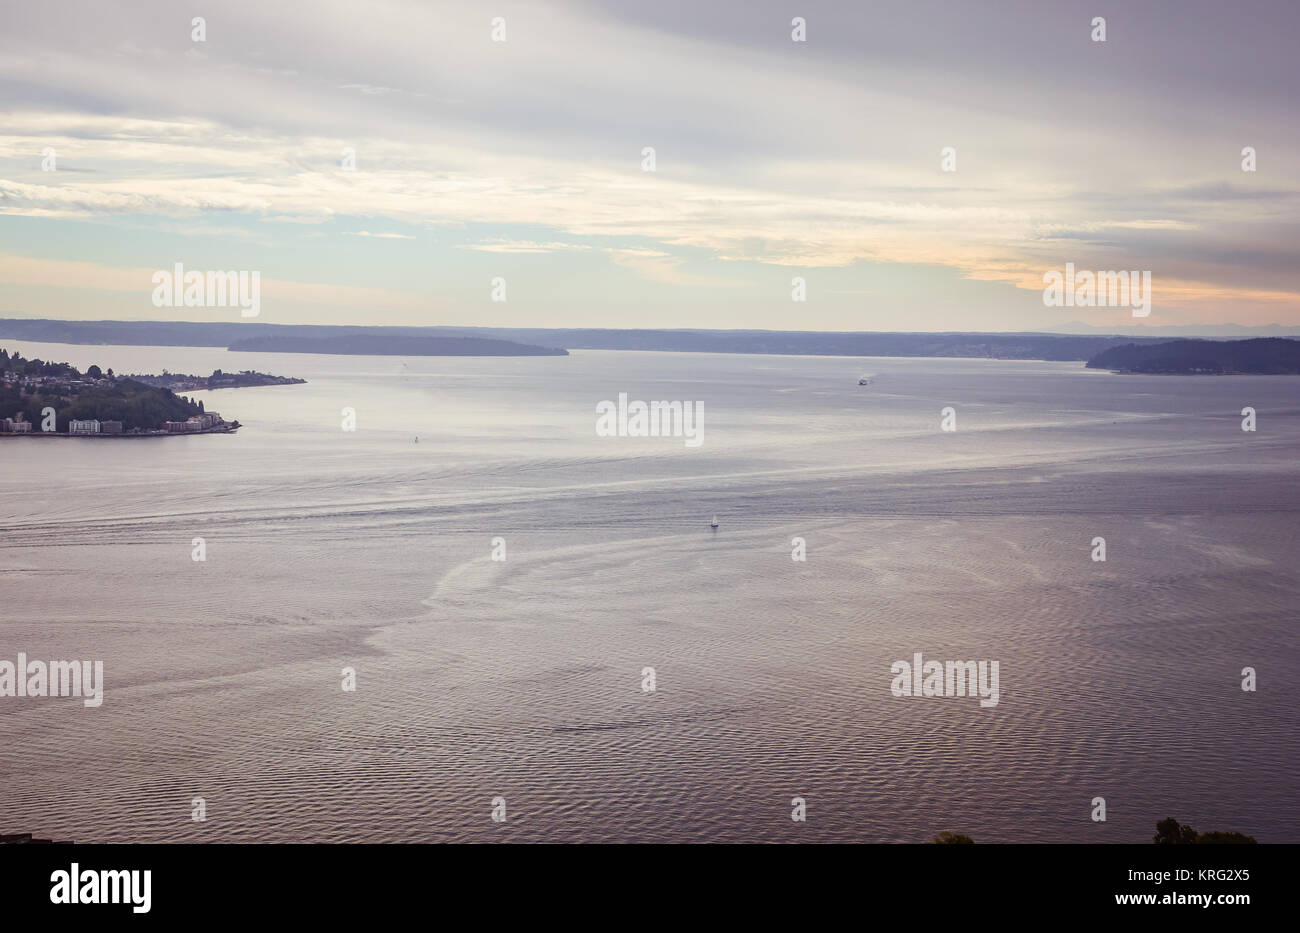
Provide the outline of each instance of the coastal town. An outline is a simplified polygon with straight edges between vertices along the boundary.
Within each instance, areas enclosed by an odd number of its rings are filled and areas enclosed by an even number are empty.
[[[92,364],[84,373],[69,364],[27,359],[0,348],[0,435],[35,437],[154,437],[194,434],[233,433],[241,424],[205,409],[204,402],[176,394],[176,390],[206,390],[258,386],[302,384],[305,380],[253,372],[227,373],[217,370],[207,377],[164,373],[160,376],[141,374],[121,376]]]
[[[228,433],[238,430],[239,422],[225,422],[218,413],[208,412],[191,417],[183,421],[165,421],[160,429],[125,428],[121,420],[70,419],[66,431],[48,431],[34,430],[32,422],[26,420],[25,412],[17,412],[14,417],[0,419],[0,433],[63,437],[100,437],[119,436],[126,437],[163,436],[171,434]]]

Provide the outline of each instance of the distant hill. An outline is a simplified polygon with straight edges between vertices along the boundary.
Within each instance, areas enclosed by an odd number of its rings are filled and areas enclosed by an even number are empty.
[[[1232,341],[1180,340],[1151,344],[1129,344],[1108,349],[1088,360],[1086,367],[1130,373],[1175,374],[1300,374],[1300,340],[1284,338],[1258,338]]]
[[[793,355],[978,358],[1028,360],[1083,361],[1120,344],[1166,342],[1169,337],[1149,338],[1113,335],[1071,335],[1032,333],[904,333],[711,330],[528,329],[524,328],[291,325],[242,322],[204,322],[64,321],[33,319],[0,319],[0,337],[48,342],[160,346],[208,346],[271,350],[272,346],[247,342],[267,338],[354,340],[358,338],[471,338],[573,349],[588,349]],[[273,348],[286,352],[387,352],[355,349],[346,350]],[[396,354],[417,354],[407,339],[392,342]]]
[[[322,338],[279,336],[263,336],[237,341],[229,346],[231,351],[363,355],[436,356],[567,356],[568,350],[523,344],[505,340],[470,337],[422,337],[349,334]]]
[[[1040,329],[1042,333],[1059,334],[1121,336],[1133,338],[1156,338],[1166,341],[1182,338],[1208,338],[1231,339],[1278,336],[1289,337],[1300,337],[1300,326],[1275,324],[1261,325],[1244,325],[1229,323],[1213,325],[1164,325],[1148,324],[1125,326],[1124,325],[1100,327],[1077,321],[1058,324],[1050,324]]]

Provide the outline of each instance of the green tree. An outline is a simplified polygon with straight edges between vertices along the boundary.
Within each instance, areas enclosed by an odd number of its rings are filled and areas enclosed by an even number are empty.
[[[932,844],[974,844],[973,838],[968,835],[944,831],[936,835],[932,840]]]
[[[1250,836],[1234,831],[1209,831],[1198,835],[1197,844],[1257,844],[1257,840]]]
[[[1257,840],[1252,837],[1236,832],[1212,831],[1198,834],[1191,826],[1179,823],[1177,819],[1171,817],[1160,821],[1156,825],[1157,830],[1152,843],[1165,845],[1174,844],[1256,844]]]
[[[1195,844],[1197,833],[1192,827],[1179,824],[1177,819],[1170,817],[1156,823],[1156,833],[1153,839],[1153,843],[1166,845],[1173,844]]]

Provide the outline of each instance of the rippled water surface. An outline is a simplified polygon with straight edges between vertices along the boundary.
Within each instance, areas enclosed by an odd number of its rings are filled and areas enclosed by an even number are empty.
[[[70,699],[0,699],[0,829],[88,841],[923,841],[942,829],[971,833],[978,841],[1148,841],[1158,818],[1300,843],[1294,784],[1298,755],[1300,378],[1114,376],[1060,363],[781,357],[579,351],[564,359],[396,359],[229,353],[219,349],[62,346],[0,340],[25,355],[151,373],[254,369],[308,378],[309,385],[201,392],[207,408],[244,423],[237,435],[137,440],[0,439],[0,658],[103,659],[107,694],[97,710]],[[1001,702],[892,696],[890,665],[919,651],[928,659],[997,659]],[[596,436],[595,404],[618,396],[704,402],[704,443]],[[943,406],[957,409],[957,432],[938,430]],[[1258,432],[1241,431],[1242,407],[1258,410]],[[807,799],[807,823],[790,820],[792,797]],[[1258,692],[1241,691],[1245,666],[1258,669]],[[1107,562],[1090,560],[1093,537],[1106,537]],[[1107,823],[1088,818],[1096,796],[1107,799]],[[341,431],[341,408],[356,409],[357,432]],[[495,796],[506,798],[507,823],[489,819]],[[190,820],[192,798],[206,799],[207,822]],[[357,669],[355,693],[339,688],[345,666]],[[207,561],[191,561],[192,538],[206,539]],[[807,561],[791,561],[793,537],[806,539]],[[494,537],[505,538],[507,560],[491,561]],[[656,691],[641,690],[645,667],[655,668]]]

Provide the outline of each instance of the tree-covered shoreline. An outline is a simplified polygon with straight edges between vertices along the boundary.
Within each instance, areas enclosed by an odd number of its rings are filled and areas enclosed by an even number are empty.
[[[1087,368],[1107,369],[1124,373],[1196,375],[1231,375],[1235,374],[1280,375],[1300,374],[1300,340],[1272,337],[1228,341],[1178,340],[1146,345],[1131,344],[1110,348],[1087,360]]]
[[[38,427],[42,424],[46,407],[55,410],[55,432],[65,433],[71,420],[121,421],[124,431],[159,431],[167,421],[182,421],[205,412],[203,403],[177,395],[169,389],[152,387],[129,378],[115,376],[112,370],[103,371],[97,366],[90,366],[84,374],[70,364],[23,358],[0,347],[0,417],[26,421]]]

